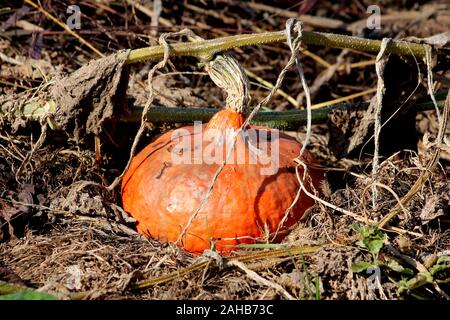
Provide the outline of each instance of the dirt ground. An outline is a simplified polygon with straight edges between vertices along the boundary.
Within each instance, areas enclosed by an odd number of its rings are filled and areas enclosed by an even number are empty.
[[[380,136],[380,163],[377,207],[372,207],[371,172],[373,157],[373,124],[367,125],[367,112],[357,106],[359,102],[370,102],[375,92],[363,92],[378,85],[374,62],[376,54],[307,45],[301,57],[314,105],[362,92],[358,97],[345,99],[349,109],[331,112],[326,122],[315,125],[309,149],[327,171],[328,183],[323,188],[323,200],[341,209],[318,203],[279,246],[243,249],[223,259],[213,254],[192,255],[173,245],[142,237],[136,232],[135,223],[121,207],[120,187],[105,189],[124,170],[139,123],[122,121],[133,105],[144,106],[148,97],[147,74],[155,62],[143,62],[125,67],[114,60],[91,68],[99,71],[69,95],[63,90],[80,77],[74,72],[100,56],[31,5],[5,0],[0,7],[0,280],[50,293],[65,299],[450,299],[450,164],[449,125],[445,130],[444,144],[437,146],[434,142],[440,129],[436,110],[416,111],[416,102],[427,100],[427,65],[412,58],[390,57],[386,64],[383,120],[387,122]],[[386,37],[401,39],[410,37],[423,38],[450,31],[450,6],[444,1],[381,1],[349,0],[337,2],[277,0],[276,8],[271,1],[163,1],[160,15],[153,4],[160,1],[84,1],[42,1],[45,10],[63,23],[68,23],[67,5],[78,4],[81,13],[79,35],[104,55],[127,49],[156,45],[161,34],[187,28],[206,39],[242,33],[283,30],[287,18],[305,14],[305,30],[338,33],[376,39]],[[212,82],[194,58],[176,57],[154,76],[155,105],[168,107],[221,108],[224,103],[222,92]],[[286,44],[267,44],[262,46],[233,49],[233,54],[250,73],[252,102],[256,103],[268,95],[267,82],[273,84],[289,59],[290,51]],[[53,130],[46,117],[41,122],[14,115],[14,110],[36,94],[45,97],[44,91],[73,107],[57,109],[55,120],[60,129]],[[267,108],[278,111],[290,110],[305,100],[296,69],[291,68],[281,88],[286,95],[277,94]],[[438,60],[433,70],[437,100],[443,101],[450,86],[449,62]],[[381,29],[366,28],[367,7],[374,2],[379,5],[383,17]],[[178,125],[172,124],[151,124],[138,145],[138,151],[159,134]],[[93,108],[86,97],[98,97],[93,89],[99,83],[108,90],[126,89],[126,95],[102,94]],[[371,228],[396,208],[398,212],[382,229]],[[399,208],[398,204],[425,175],[414,195]],[[287,132],[302,141],[307,131],[303,127],[297,132]],[[439,162],[431,168],[427,167],[436,151],[440,151]],[[101,159],[95,149],[95,135],[101,140]],[[186,37],[175,37],[173,41],[186,41]],[[78,94],[85,98],[75,101]]]

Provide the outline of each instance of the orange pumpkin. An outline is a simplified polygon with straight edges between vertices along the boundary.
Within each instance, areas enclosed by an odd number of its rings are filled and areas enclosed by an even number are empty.
[[[286,216],[286,212],[293,202],[299,189],[294,160],[299,155],[302,145],[293,138],[278,131],[263,127],[248,126],[235,138],[236,142],[222,170],[218,176],[208,199],[189,225],[189,221],[202,202],[210,187],[211,182],[230,149],[228,134],[237,132],[244,122],[244,113],[228,108],[215,114],[208,124],[199,127],[189,126],[167,132],[151,143],[135,156],[123,179],[122,186],[122,197],[124,209],[136,219],[138,231],[146,236],[163,241],[176,242],[185,228],[180,244],[187,251],[200,253],[214,245],[219,252],[228,253],[236,248],[236,245],[254,243],[268,238],[278,242],[286,235],[286,231],[298,221],[307,209],[314,205],[314,200],[302,192],[298,200]],[[311,191],[318,190],[324,177],[321,170],[310,168],[304,186]],[[315,158],[305,149],[302,161],[308,164],[316,164]],[[266,155],[265,161],[254,161],[261,154]],[[300,166],[299,173],[303,178],[303,171]]]

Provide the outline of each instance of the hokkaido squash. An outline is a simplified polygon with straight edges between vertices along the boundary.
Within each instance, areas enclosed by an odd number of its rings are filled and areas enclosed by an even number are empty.
[[[245,120],[244,104],[248,103],[247,85],[241,69],[231,57],[224,58],[215,60],[213,80],[222,78],[219,84],[227,90],[227,108],[215,114],[207,124],[185,127],[167,132],[152,142],[134,157],[122,181],[122,198],[124,209],[137,220],[137,230],[146,236],[166,242],[176,242],[182,236],[179,244],[187,251],[200,253],[214,245],[216,250],[227,254],[239,244],[247,244],[267,240],[280,241],[286,233],[315,202],[302,191],[296,202],[294,201],[300,187],[296,172],[294,159],[299,155],[302,145],[290,136],[265,127],[248,126],[239,131]],[[317,192],[324,177],[323,172],[315,167],[309,167],[303,183],[310,192]],[[318,164],[312,155],[305,150],[301,160],[308,165]],[[205,199],[214,178],[216,178],[209,196]],[[304,178],[301,165],[298,169],[299,177]],[[223,68],[230,71],[230,65],[233,72],[223,72]],[[194,214],[202,204],[201,210]],[[239,73],[238,81],[235,73]],[[221,167],[220,173],[215,177]]]

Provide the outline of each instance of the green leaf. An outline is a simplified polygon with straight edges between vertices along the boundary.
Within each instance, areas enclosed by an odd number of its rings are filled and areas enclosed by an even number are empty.
[[[413,270],[409,269],[410,268],[405,268],[399,264],[396,260],[390,260],[385,264],[384,264],[386,267],[394,271],[407,275],[411,275],[411,277],[414,273]]]
[[[399,285],[399,292],[405,291],[409,291],[420,287],[429,283],[433,283],[433,278],[431,274],[428,272],[421,272],[409,280],[403,280],[398,283]]]
[[[356,224],[352,224],[351,223],[350,228],[359,234],[361,234],[361,228]]]
[[[358,245],[367,249],[371,253],[375,255],[379,253],[385,242],[386,236],[380,229],[375,226],[368,225],[360,227],[354,224],[349,226],[363,238],[357,242]]]
[[[375,262],[362,261],[354,263],[351,268],[353,273],[358,273],[362,272],[366,270],[370,267],[373,266],[377,266],[381,265],[381,262],[377,260],[373,261]]]
[[[429,270],[431,275],[435,275],[436,273],[450,269],[450,256],[442,256],[440,257],[439,257],[435,264]]]

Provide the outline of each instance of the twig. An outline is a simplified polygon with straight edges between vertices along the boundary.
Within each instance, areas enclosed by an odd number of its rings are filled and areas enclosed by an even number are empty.
[[[316,95],[324,83],[326,83],[333,77],[337,70],[339,66],[343,65],[343,62],[345,55],[350,51],[346,50],[342,50],[342,51],[338,56],[336,59],[336,63],[332,65],[330,65],[316,77],[313,83],[310,88],[311,98],[311,99],[315,99]],[[297,96],[297,101],[301,101],[305,95],[305,93],[303,92]]]
[[[287,10],[276,7],[274,7],[264,4],[260,3],[248,2],[247,6],[255,10],[259,10],[264,11],[271,13],[275,15],[283,16],[287,18],[292,18],[301,19],[306,24],[317,27],[327,28],[334,29],[339,28],[345,24],[342,21],[335,19],[313,16],[304,14],[300,16],[297,12]]]
[[[192,11],[201,15],[205,15],[210,16],[221,21],[226,24],[236,24],[236,19],[232,17],[226,16],[222,10],[218,11],[203,9],[194,5],[190,4],[185,1],[183,5],[185,9],[191,10]]]
[[[306,49],[302,48],[301,47],[300,52],[302,54],[309,57],[315,61],[326,68],[332,67],[330,66],[332,65],[319,56],[313,53]]]
[[[254,79],[260,83],[264,86],[269,89],[273,89],[274,85],[269,82],[258,76],[252,72],[246,69],[245,70],[245,74],[246,72],[247,76]],[[300,108],[300,106],[296,99],[290,96],[284,91],[282,89],[278,89],[276,93],[282,96],[291,104],[296,108]]]
[[[278,284],[268,280],[258,274],[254,271],[250,269],[242,262],[234,260],[231,260],[226,263],[227,266],[235,266],[244,271],[249,278],[260,284],[273,288],[289,300],[295,300],[295,298],[285,290],[282,286]]]
[[[141,12],[146,15],[152,19],[155,15],[155,12],[152,10],[141,4],[140,3],[139,1],[135,0],[128,0],[126,1],[129,5],[133,6]],[[170,27],[174,25],[168,20],[160,16],[158,18],[158,22],[162,25],[166,27]]]
[[[337,70],[338,71],[348,70],[346,69],[349,68],[349,69],[356,68],[363,68],[367,66],[375,64],[375,60],[374,59],[370,59],[370,60],[356,62],[352,63],[349,65],[344,64],[339,66]]]
[[[312,105],[312,109],[319,109],[328,106],[357,98],[371,93],[376,92],[377,88],[371,88],[366,90],[342,97],[316,104]]]
[[[1,51],[0,53],[0,60],[6,63],[12,64],[15,65],[23,65],[23,62],[20,61],[11,57],[9,57],[3,53]]]

